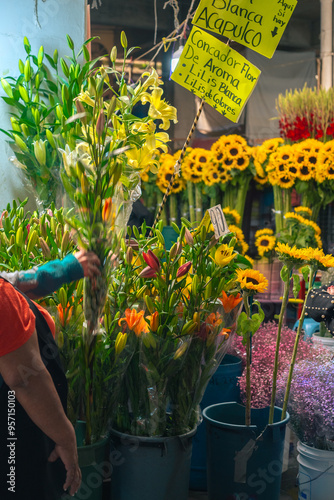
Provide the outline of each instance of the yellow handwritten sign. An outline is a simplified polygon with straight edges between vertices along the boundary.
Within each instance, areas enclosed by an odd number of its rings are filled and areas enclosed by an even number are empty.
[[[260,70],[249,62],[235,50],[199,28],[192,29],[175,70],[172,74],[171,79],[191,91],[233,122],[237,122],[242,111],[259,78]]]
[[[192,22],[197,26],[222,35],[239,43],[269,58],[272,57],[285,29],[290,18],[297,4],[297,0],[201,0]]]

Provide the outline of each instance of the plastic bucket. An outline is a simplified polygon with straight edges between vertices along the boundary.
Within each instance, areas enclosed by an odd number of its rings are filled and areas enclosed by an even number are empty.
[[[312,342],[315,347],[322,346],[320,347],[326,348],[333,352],[334,352],[334,337],[323,337],[319,335],[313,335],[312,338]]]
[[[113,469],[111,477],[111,500],[187,500],[188,496],[192,441],[196,429],[190,432],[180,436],[170,437],[138,437],[111,430],[111,448],[110,459]]]
[[[110,437],[106,437],[91,445],[80,446],[84,439],[85,433],[85,422],[78,421],[75,428],[78,446],[78,454],[79,464],[82,475],[82,481],[81,486],[77,493],[72,497],[68,494],[62,496],[61,499],[88,500],[102,500],[104,491],[104,481],[110,476],[111,468],[108,458]]]
[[[202,409],[216,403],[232,401],[239,401],[240,395],[240,391],[237,382],[237,378],[242,374],[242,362],[238,357],[230,355],[225,355],[221,363],[210,380],[202,400],[201,405]],[[193,490],[203,491],[207,491],[206,442],[206,434],[205,423],[203,422],[197,427],[197,432],[193,439],[190,479],[189,487]]]
[[[333,500],[334,496],[334,451],[321,450],[308,446],[298,441],[297,446],[298,453],[297,460],[299,464],[299,472],[298,476],[299,492],[298,500]]]
[[[286,426],[289,419],[289,415],[281,422],[282,409],[275,407],[274,418],[274,424],[267,425],[269,414],[269,408],[259,409],[252,409],[251,416],[252,426],[245,426],[245,407],[237,403],[229,402],[209,406],[202,412],[206,423],[207,439],[207,462],[208,496],[209,500],[279,500]]]

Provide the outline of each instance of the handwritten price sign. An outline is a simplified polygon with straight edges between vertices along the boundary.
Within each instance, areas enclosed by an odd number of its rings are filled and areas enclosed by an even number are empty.
[[[214,230],[216,239],[218,239],[229,232],[229,229],[223,212],[220,205],[216,205],[216,206],[209,208],[208,211]]]
[[[193,24],[197,26],[218,34],[222,35],[239,43],[269,58],[272,57],[290,18],[297,4],[297,0],[201,0],[194,17]]]
[[[198,28],[193,28],[189,36],[178,63],[172,75],[171,79],[195,94],[233,122],[237,122],[240,115],[260,76],[261,71],[236,51],[213,36]]]

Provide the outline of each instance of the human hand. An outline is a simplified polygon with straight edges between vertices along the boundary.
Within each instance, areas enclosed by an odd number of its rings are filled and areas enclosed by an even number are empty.
[[[77,451],[76,444],[66,447],[56,445],[54,449],[51,453],[48,459],[49,462],[55,462],[59,457],[64,464],[66,471],[66,478],[65,482],[63,486],[64,491],[69,490],[70,496],[76,494],[81,484],[81,471],[79,467]]]
[[[93,278],[98,275],[100,275],[100,271],[99,268],[100,264],[100,260],[94,252],[81,249],[73,255],[77,258],[83,269],[85,277]]]

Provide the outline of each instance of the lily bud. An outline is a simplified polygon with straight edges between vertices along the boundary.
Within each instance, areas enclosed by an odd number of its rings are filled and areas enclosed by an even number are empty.
[[[129,246],[127,249],[126,253],[125,260],[127,264],[131,264],[133,257],[133,251],[131,247]]]
[[[182,277],[187,274],[190,269],[192,265],[192,263],[193,262],[189,261],[184,264],[180,266],[177,272],[176,277],[178,278]]]
[[[186,242],[189,246],[193,246],[194,242],[194,239],[188,228],[185,228],[185,238]]]
[[[127,333],[119,332],[116,338],[115,343],[115,354],[118,355],[122,352],[125,347],[127,340]]]
[[[99,138],[100,137],[101,137],[104,131],[105,123],[105,118],[104,111],[102,110],[100,110],[99,116],[97,120],[96,127],[96,132]]]
[[[46,163],[46,151],[45,142],[47,141],[44,141],[40,139],[41,140],[36,141],[33,143],[34,149],[34,153],[37,160],[40,165],[45,165]]]
[[[139,277],[140,278],[151,278],[156,276],[156,272],[152,267],[148,266],[147,266],[140,272]]]
[[[148,265],[150,267],[156,272],[158,272],[160,269],[160,262],[156,255],[151,251],[153,250],[148,250],[148,252],[147,253],[143,252],[143,257],[145,261]]]

